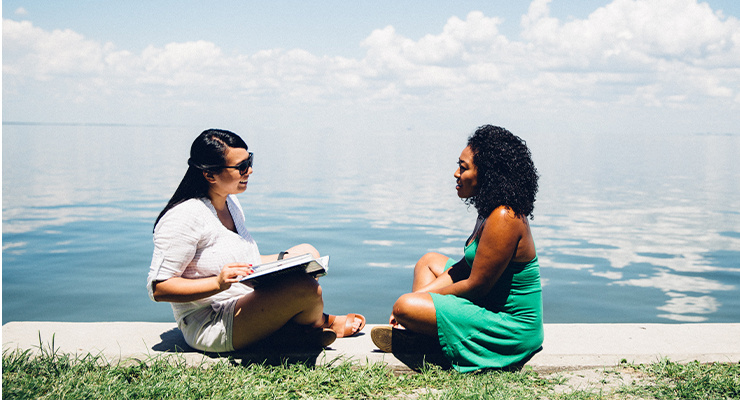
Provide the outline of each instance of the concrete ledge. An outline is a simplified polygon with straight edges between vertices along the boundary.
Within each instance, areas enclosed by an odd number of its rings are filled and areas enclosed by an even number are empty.
[[[539,371],[570,370],[591,367],[608,367],[617,365],[623,360],[635,363],[647,363],[667,358],[675,362],[740,362],[740,323],[734,324],[546,324],[544,348],[526,364]],[[16,349],[29,350],[38,354],[41,345],[48,350],[52,345],[58,352],[82,356],[87,354],[98,355],[110,362],[133,359],[144,361],[163,356],[176,356],[191,365],[207,363],[229,356],[242,363],[259,362],[277,363],[285,356],[280,354],[246,353],[235,352],[224,355],[204,354],[190,348],[185,342],[175,323],[123,322],[78,323],[62,322],[10,322],[2,326],[3,351]],[[324,351],[292,353],[287,354],[288,361],[307,361],[321,366],[345,361],[360,363],[384,363],[397,372],[409,371],[409,367],[392,354],[380,353],[372,343],[369,332],[374,325],[367,325],[360,336],[338,339]]]

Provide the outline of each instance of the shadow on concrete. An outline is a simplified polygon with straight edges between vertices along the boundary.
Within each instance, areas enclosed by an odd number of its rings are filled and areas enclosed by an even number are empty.
[[[181,331],[177,328],[174,328],[160,334],[161,342],[153,346],[152,345],[152,350],[160,352],[175,353],[183,353],[199,352],[187,344]]]
[[[253,364],[271,365],[276,366],[302,363],[311,366],[315,366],[319,355],[323,354],[323,348],[321,344],[321,330],[308,330],[291,326],[286,326],[271,336],[247,348],[225,353],[204,352],[193,348],[187,344],[182,333],[178,328],[174,328],[160,334],[161,343],[153,345],[151,349],[158,352],[173,353],[200,353],[212,358],[223,358],[230,359],[233,363],[245,366]]]

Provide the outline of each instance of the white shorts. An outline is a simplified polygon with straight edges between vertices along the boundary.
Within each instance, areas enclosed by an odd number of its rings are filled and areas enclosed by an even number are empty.
[[[184,336],[186,343],[195,349],[207,352],[229,352],[234,351],[232,339],[233,335],[233,321],[235,305],[239,298],[237,297],[225,301],[211,304],[211,305],[202,309],[192,312],[178,322],[178,326]]]

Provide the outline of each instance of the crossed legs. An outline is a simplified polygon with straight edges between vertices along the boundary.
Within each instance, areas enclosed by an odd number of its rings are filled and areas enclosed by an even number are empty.
[[[290,321],[309,327],[320,327],[323,322],[323,301],[320,287],[317,281],[308,275],[297,275],[288,277],[279,285],[261,288],[241,297],[236,304],[234,312],[232,340],[235,349],[246,347],[267,337],[282,327]]]
[[[234,309],[232,340],[235,349],[239,349],[253,344],[271,335],[289,322],[293,322],[299,325],[315,328],[332,328],[343,329],[346,321],[346,316],[337,316],[332,326],[328,326],[323,311],[324,305],[322,295],[322,290],[317,280],[308,275],[287,276],[279,285],[262,287],[238,299]],[[287,251],[294,256],[309,252],[318,257],[318,252],[311,246],[305,244],[292,247]],[[356,318],[353,324],[354,330],[360,329],[361,320]]]
[[[413,292],[402,295],[394,304],[391,319],[391,325],[400,325],[411,331],[417,332],[431,336],[437,336],[437,329],[436,310],[431,296],[427,291],[453,284],[452,278],[443,270],[449,258],[439,253],[428,253],[421,257],[415,266],[412,287]]]

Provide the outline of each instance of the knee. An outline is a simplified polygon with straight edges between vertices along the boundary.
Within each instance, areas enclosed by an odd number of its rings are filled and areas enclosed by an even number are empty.
[[[303,243],[293,247],[288,251],[294,256],[300,255],[308,253],[312,255],[312,257],[317,258],[321,256],[317,249],[313,246],[307,243]]]
[[[309,275],[297,275],[290,277],[285,280],[284,292],[288,295],[298,297],[303,299],[306,301],[310,301],[321,300],[322,296],[322,289],[317,280]]]
[[[430,266],[435,264],[440,258],[445,257],[438,253],[430,252],[422,256],[417,262],[414,269],[424,268],[431,269]]]
[[[439,255],[438,253],[431,252],[425,254],[421,257],[417,263],[417,265],[420,264],[429,264],[433,259]]]
[[[417,315],[419,310],[425,307],[424,300],[416,293],[408,293],[403,295],[394,303],[393,310],[393,314],[397,320],[402,321],[412,318]]]

